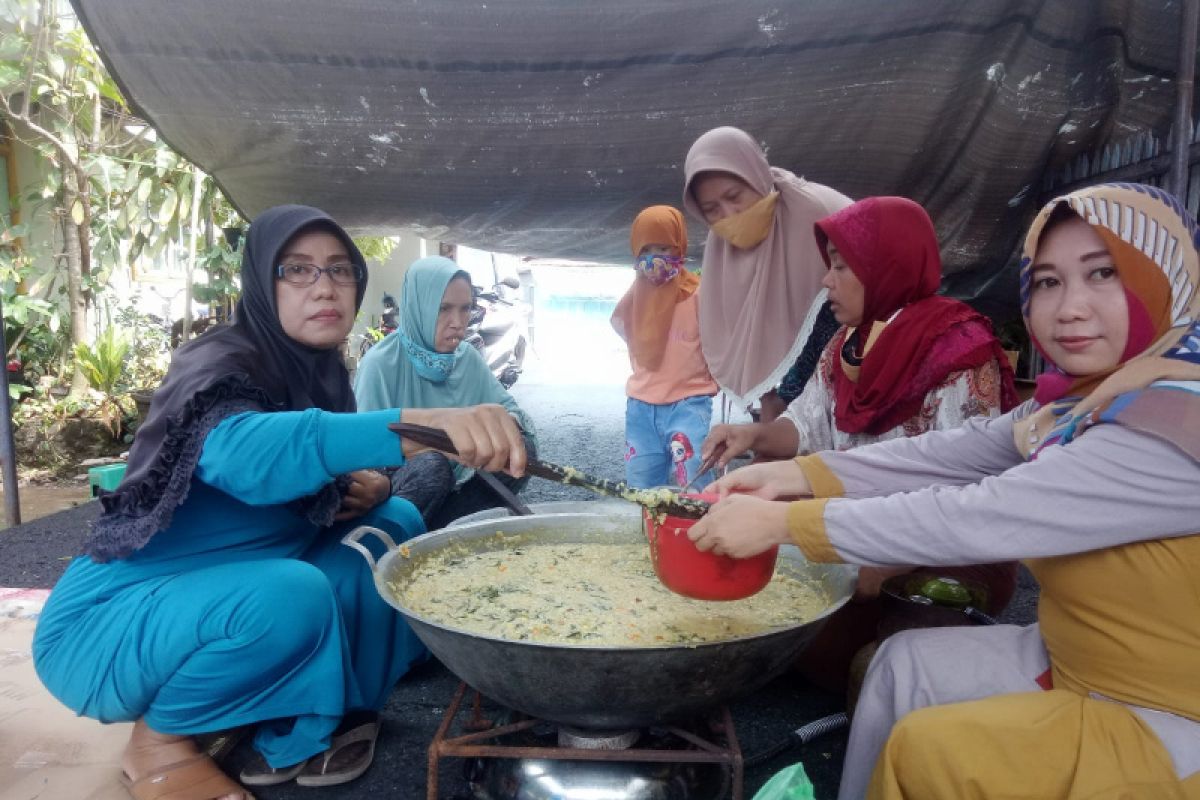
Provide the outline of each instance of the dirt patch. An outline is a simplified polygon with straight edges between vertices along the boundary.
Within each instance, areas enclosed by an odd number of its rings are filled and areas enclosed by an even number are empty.
[[[22,522],[27,522],[72,508],[91,500],[90,489],[87,481],[70,480],[41,483],[18,484],[18,496]],[[4,514],[0,512],[0,529],[7,527],[7,521]],[[0,497],[6,502],[5,488],[0,485]]]
[[[87,468],[80,468],[82,462],[92,459],[117,456],[128,449],[128,444],[119,439],[114,439],[111,430],[101,421],[92,418],[82,417],[19,425],[13,431],[18,466],[24,470],[37,470],[39,474],[32,479],[37,483],[41,473],[47,471],[56,479],[70,479]],[[27,476],[24,471],[21,476],[23,482]]]
[[[114,438],[112,430],[105,421],[82,411],[67,412],[54,405],[40,415],[27,415],[14,426],[13,435],[18,474],[17,486],[22,522],[39,519],[80,505],[92,499],[87,473],[91,466],[115,462],[129,447],[123,438]],[[0,512],[0,528],[7,527],[7,514]],[[0,484],[0,499],[5,497],[8,488]]]

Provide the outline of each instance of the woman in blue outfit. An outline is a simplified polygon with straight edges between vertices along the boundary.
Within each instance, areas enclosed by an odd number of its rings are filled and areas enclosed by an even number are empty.
[[[133,797],[240,800],[251,796],[197,749],[193,736],[255,723],[257,759],[242,774],[243,784],[263,785],[291,780],[322,786],[355,778],[371,763],[380,710],[394,683],[426,652],[401,618],[378,597],[365,562],[338,542],[344,533],[357,524],[375,525],[404,540],[425,530],[412,504],[390,496],[388,480],[372,469],[394,466],[423,449],[390,433],[387,424],[398,419],[444,428],[467,465],[522,474],[525,456],[518,428],[504,408],[382,410],[358,415],[339,350],[363,297],[367,276],[365,261],[346,233],[327,214],[304,206],[281,206],[263,213],[250,227],[242,268],[242,294],[233,320],[180,349],[132,448],[126,476],[115,492],[102,498],[103,510],[84,547],[55,588],[41,617],[33,646],[36,671],[51,692],[76,713],[106,722],[135,721],[121,764]]]

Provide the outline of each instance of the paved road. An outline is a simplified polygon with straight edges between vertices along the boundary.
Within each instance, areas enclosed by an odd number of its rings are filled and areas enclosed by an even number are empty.
[[[623,411],[624,397],[621,384],[610,379],[588,384],[558,382],[552,369],[535,365],[514,389],[514,394],[536,419],[543,457],[614,479],[622,478]],[[436,661],[413,672],[398,685],[385,711],[385,725],[374,766],[363,778],[351,784],[320,791],[321,798],[423,798],[426,784],[426,750],[458,681]],[[0,586],[50,587],[78,550],[88,523],[97,515],[97,504],[93,502],[0,533]],[[742,749],[749,756],[766,750],[800,725],[840,709],[840,698],[809,687],[799,680],[784,677],[732,707]],[[747,798],[774,772],[802,759],[821,800],[834,796],[845,744],[844,734],[833,734],[804,747],[797,746],[747,770]],[[441,797],[469,798],[462,761],[446,760],[440,771]],[[585,491],[534,479],[526,491],[530,502],[560,499],[592,499]],[[1033,619],[1035,592],[1029,576],[1023,576],[1023,584],[1005,619],[1024,623]],[[311,800],[318,793],[291,785],[255,790],[262,800]],[[245,744],[231,758],[235,770],[248,755]]]

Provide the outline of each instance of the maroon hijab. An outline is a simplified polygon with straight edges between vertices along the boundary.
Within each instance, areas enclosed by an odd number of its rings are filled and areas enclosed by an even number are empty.
[[[871,197],[855,203],[815,223],[815,237],[828,266],[825,245],[832,241],[864,288],[864,315],[859,329],[864,341],[874,322],[887,324],[864,358],[855,381],[840,367],[835,370],[836,427],[847,433],[882,434],[918,414],[926,396],[954,372],[977,368],[995,358],[1001,371],[1001,408],[1006,411],[1017,405],[1017,397],[1011,367],[987,319],[962,302],[936,295],[941,280],[941,263],[935,231],[928,215],[920,205],[903,197]],[[848,334],[844,328],[830,344],[840,354]]]

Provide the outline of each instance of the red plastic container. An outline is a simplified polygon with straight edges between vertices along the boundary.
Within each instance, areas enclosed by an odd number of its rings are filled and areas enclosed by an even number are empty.
[[[653,565],[658,578],[669,589],[679,594],[696,599],[715,601],[744,599],[760,591],[769,583],[773,575],[778,553],[777,546],[759,555],[744,559],[737,559],[698,550],[686,533],[697,520],[666,516],[659,522],[657,517],[644,510],[643,517],[645,531],[649,540]],[[687,495],[712,502],[718,499],[712,495]]]

